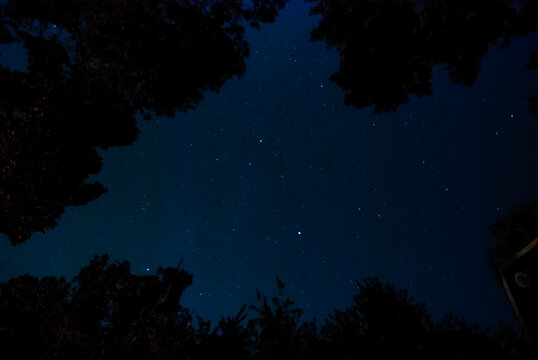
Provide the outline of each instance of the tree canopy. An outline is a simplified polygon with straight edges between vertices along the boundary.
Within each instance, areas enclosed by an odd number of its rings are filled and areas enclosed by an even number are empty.
[[[235,316],[223,316],[215,327],[180,304],[181,296],[192,281],[192,276],[179,265],[174,268],[159,268],[154,275],[133,275],[128,262],[110,263],[107,255],[97,256],[68,283],[64,278],[48,277],[38,278],[28,275],[19,276],[0,284],[0,359],[38,358],[47,359],[126,359],[133,358],[156,359],[203,359],[228,358],[249,360],[274,359],[381,359],[399,357],[430,359],[474,359],[478,357],[493,359],[531,359],[536,350],[510,327],[500,326],[493,331],[469,324],[449,313],[440,322],[434,322],[424,303],[415,302],[406,292],[376,278],[367,278],[357,282],[357,292],[351,306],[344,310],[336,310],[322,323],[317,320],[301,321],[302,309],[284,295],[285,284],[277,278],[278,295],[269,298],[258,292],[258,303],[249,306],[243,305]]]
[[[335,48],[340,52],[340,66],[330,79],[345,91],[345,103],[360,108],[372,106],[375,113],[394,111],[414,95],[421,97],[432,94],[431,78],[433,66],[441,64],[448,70],[452,82],[469,86],[475,82],[483,57],[491,47],[499,42],[505,47],[512,37],[536,31],[538,27],[538,3],[534,1],[496,0],[335,0],[306,0],[315,4],[310,14],[322,15],[322,19],[311,35],[312,41],[324,41],[328,47]],[[530,100],[531,109],[535,109],[534,100]]]
[[[17,277],[1,285],[1,307],[2,347],[5,358],[72,358],[87,359],[114,358],[118,359],[138,357],[148,358],[152,355],[160,357],[183,350],[193,333],[189,312],[178,304],[183,291],[192,283],[192,276],[180,268],[159,268],[154,276],[138,276],[131,274],[129,262],[108,264],[109,256],[96,256],[69,284],[62,278],[47,277],[40,279],[27,275]]]
[[[22,71],[0,66],[0,233],[8,235],[13,245],[27,241],[33,232],[43,232],[55,226],[66,206],[86,204],[106,191],[102,183],[85,183],[87,176],[101,171],[101,159],[96,149],[133,144],[137,136],[136,113],[149,119],[152,114],[171,116],[177,111],[186,111],[196,106],[208,90],[216,91],[233,76],[241,76],[245,70],[244,60],[250,51],[244,36],[245,26],[258,26],[263,22],[272,22],[288,0],[252,1],[248,7],[242,0],[223,1],[215,0],[178,1],[168,0],[151,1],[147,0],[126,1],[114,0],[80,1],[49,0],[43,1],[9,0],[0,7],[0,43],[21,45],[27,50],[28,70]]]

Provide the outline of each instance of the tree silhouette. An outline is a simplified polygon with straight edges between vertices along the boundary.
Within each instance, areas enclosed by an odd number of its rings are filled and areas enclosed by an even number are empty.
[[[258,305],[251,305],[250,308],[256,312],[256,318],[249,320],[249,326],[254,329],[255,339],[255,349],[253,358],[257,360],[282,359],[304,359],[309,358],[314,355],[310,346],[314,337],[312,323],[308,323],[300,324],[300,320],[303,310],[294,306],[295,302],[283,296],[283,292],[285,285],[277,276],[276,280],[278,292],[278,296],[272,297],[269,303],[267,296],[257,291],[257,295]]]
[[[131,274],[129,262],[108,264],[109,256],[95,256],[88,266],[84,267],[71,283],[66,283],[63,278],[59,279],[47,277],[40,279],[27,275],[15,278],[1,285],[0,326],[6,330],[1,334],[3,358],[66,358],[89,359],[170,358],[172,354],[181,358],[188,358],[187,351],[192,351],[190,343],[194,341],[190,314],[178,304],[182,293],[192,282],[192,276],[180,268],[159,268],[154,276],[139,276]]]
[[[250,53],[244,37],[244,25],[259,26],[260,22],[272,22],[287,0],[253,1],[248,8],[241,0],[224,1],[212,0],[183,1],[165,0],[154,1],[146,0],[127,1],[117,0],[75,1],[51,0],[38,2],[27,0],[8,0],[5,5],[0,5],[0,43],[17,44],[26,48],[28,56],[28,72],[17,71],[0,66],[0,204],[0,233],[7,235],[13,244],[25,242],[33,232],[42,232],[53,227],[66,206],[85,204],[106,192],[102,184],[85,184],[87,176],[101,170],[101,159],[96,149],[133,144],[138,135],[135,114],[140,114],[149,119],[153,114],[171,116],[177,111],[186,111],[196,106],[208,90],[216,91],[233,76],[241,76],[245,70],[244,58]]]
[[[239,360],[245,360],[250,359],[254,344],[253,339],[254,334],[252,328],[243,324],[247,316],[245,313],[247,306],[243,305],[237,314],[234,316],[221,317],[216,328],[212,330],[210,328],[210,322],[199,318],[199,327],[197,331],[197,348],[196,359],[214,359],[220,357]]]
[[[283,296],[284,283],[277,279],[278,295],[269,299],[258,292],[258,304],[248,306],[254,315],[249,319],[246,312],[247,306],[243,306],[235,316],[222,317],[215,328],[211,330],[211,323],[198,316],[196,326],[189,310],[180,305],[181,296],[192,281],[192,276],[181,268],[181,263],[175,268],[159,268],[155,275],[141,276],[131,274],[129,262],[110,263],[107,255],[97,256],[68,283],[63,278],[47,277],[39,279],[29,275],[18,276],[0,285],[0,359],[126,359],[133,358],[156,359],[191,359],[200,360],[220,358],[243,360],[274,359],[384,359],[402,357],[425,359],[472,359],[484,356],[491,359],[532,359],[537,353],[509,326],[500,326],[493,332],[471,325],[449,313],[439,323],[433,322],[423,303],[418,303],[408,296],[406,290],[397,290],[389,283],[382,283],[378,278],[367,278],[357,283],[359,292],[354,298],[353,305],[345,310],[335,310],[320,328],[315,321],[300,323],[301,311],[292,300]]]
[[[482,329],[476,325],[471,325],[466,323],[465,319],[458,319],[451,313],[447,313],[439,323],[433,324],[427,333],[423,353],[426,358],[447,360],[452,359],[474,359],[478,358],[499,359],[532,359],[534,355],[529,352],[525,343],[521,336],[517,336],[514,330],[502,324],[492,333],[489,329]]]
[[[366,278],[361,282],[357,282],[357,286],[360,292],[355,296],[353,306],[345,311],[336,310],[334,314],[330,315],[322,330],[322,336],[335,350],[337,355],[333,358],[352,358],[364,356],[367,358],[376,355],[380,358],[390,358],[398,356],[417,358],[420,347],[424,345],[426,331],[430,323],[430,319],[424,304],[414,303],[412,298],[408,297],[406,290],[397,291],[391,283],[383,284],[378,278]]]
[[[329,316],[321,331],[321,340],[325,348],[323,359],[349,359],[353,358],[374,359],[406,358],[421,359],[472,359],[484,357],[490,359],[532,358],[525,347],[524,340],[510,327],[500,326],[494,333],[466,323],[465,319],[456,319],[450,312],[438,323],[433,321],[424,303],[417,303],[408,295],[406,290],[397,290],[391,283],[382,283],[379,279],[368,277],[357,283],[359,290],[351,307],[343,311],[337,310]]]
[[[470,86],[474,83],[483,57],[492,45],[500,40],[505,47],[511,37],[535,31],[538,26],[538,4],[534,1],[492,0],[459,0],[437,1],[411,0],[307,0],[315,4],[310,13],[323,16],[317,28],[312,31],[311,37],[312,41],[322,41],[338,50],[341,58],[338,72],[332,74],[330,79],[346,92],[345,103],[361,108],[373,105],[375,113],[395,111],[399,105],[406,103],[413,94],[419,97],[432,94],[431,80],[433,66],[439,64],[444,65],[454,83]]]

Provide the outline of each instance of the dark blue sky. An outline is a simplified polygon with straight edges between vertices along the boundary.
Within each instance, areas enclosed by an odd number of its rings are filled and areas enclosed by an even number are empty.
[[[495,325],[498,320],[513,322],[512,311],[502,288],[493,278],[487,264],[488,249],[494,243],[486,228],[507,210],[538,195],[538,118],[527,109],[527,99],[538,90],[538,73],[525,68],[538,34],[516,38],[506,50],[494,47],[485,57],[474,87],[454,86],[441,66],[434,69],[433,96],[412,100],[393,113],[380,115],[344,105],[342,90],[327,80],[338,68],[338,53],[308,39],[319,18],[308,16],[308,6],[301,1],[291,0],[275,23],[247,31],[251,52],[244,77],[227,82],[218,94],[210,92],[196,109],[172,118],[140,122],[140,136],[134,146],[101,151],[104,163],[102,172],[92,178],[101,181],[110,191],[86,206],[68,209],[54,229],[13,248],[6,239],[0,243],[0,282],[22,273],[71,277],[96,254],[109,253],[113,260],[129,260],[135,274],[153,273],[158,266],[175,266],[183,255],[185,268],[194,275],[194,284],[187,290],[182,303],[206,319],[236,313],[242,304],[255,302],[255,289],[274,294],[276,274],[286,283],[287,292],[305,311],[305,319],[347,306],[356,292],[354,280],[373,275],[407,289],[417,300],[424,301],[436,318],[449,311],[483,325]]]

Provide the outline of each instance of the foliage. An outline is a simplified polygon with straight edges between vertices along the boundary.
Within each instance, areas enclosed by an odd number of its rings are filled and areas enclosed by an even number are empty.
[[[391,283],[382,283],[378,278],[367,278],[357,283],[358,292],[351,307],[345,310],[335,310],[319,328],[314,321],[300,322],[302,311],[292,300],[283,296],[284,284],[277,278],[278,295],[270,298],[258,292],[258,303],[247,308],[254,313],[249,319],[246,305],[234,316],[222,317],[215,328],[211,329],[211,323],[199,317],[195,327],[190,311],[180,305],[181,296],[192,281],[192,276],[180,268],[159,268],[155,275],[141,276],[131,274],[129,262],[109,263],[109,256],[97,256],[68,283],[62,278],[46,277],[39,279],[29,275],[20,276],[0,284],[0,359],[40,358],[45,359],[122,359],[133,358],[156,359],[210,359],[221,358],[241,360],[276,359],[385,359],[399,357],[430,359],[470,359],[485,356],[491,359],[530,359],[533,351],[511,327],[500,326],[494,331],[467,324],[464,319],[456,319],[451,313],[438,323],[433,322],[423,303],[417,303],[403,290],[396,290]]]
[[[65,280],[48,277],[40,279],[27,275],[14,278],[0,286],[1,305],[2,349],[5,358],[35,358],[120,359],[137,357],[148,358],[169,358],[171,354],[187,357],[194,334],[191,324],[191,315],[178,303],[182,293],[192,282],[192,276],[180,268],[159,268],[154,276],[139,276],[131,274],[129,262],[108,264],[109,256],[97,256],[68,284]]]
[[[241,76],[245,70],[244,58],[250,53],[244,37],[244,25],[258,26],[262,22],[272,22],[287,0],[254,1],[249,7],[241,0],[152,1],[148,0],[125,1],[119,0],[72,1],[58,0],[37,1],[25,0],[8,0],[0,9],[0,43],[26,47],[29,67],[26,72],[0,67],[0,233],[8,235],[13,245],[27,241],[32,233],[45,231],[53,227],[66,206],[83,205],[105,193],[104,185],[84,183],[87,176],[101,171],[101,159],[96,148],[130,145],[136,140],[138,132],[135,115],[140,114],[149,119],[153,114],[171,116],[177,111],[186,111],[196,106],[207,91],[216,91],[233,76]]]
[[[300,325],[299,320],[304,310],[294,307],[295,302],[282,296],[285,285],[278,277],[276,279],[278,292],[278,296],[271,297],[270,303],[266,296],[257,291],[258,305],[251,305],[250,308],[256,312],[257,316],[249,321],[249,325],[254,331],[254,340],[255,346],[254,359],[295,359],[308,358],[305,353],[309,350],[306,344],[309,343],[312,327],[307,324]]]
[[[360,108],[374,105],[374,113],[393,111],[409,100],[411,95],[420,97],[432,94],[431,78],[433,66],[440,64],[444,65],[454,83],[470,86],[474,83],[483,57],[492,46],[501,41],[503,46],[507,45],[511,37],[535,31],[538,27],[538,4],[534,1],[493,0],[451,0],[445,1],[401,0],[307,0],[314,3],[311,14],[323,16],[317,28],[312,31],[311,37],[312,41],[324,41],[328,47],[334,47],[340,52],[340,69],[329,78],[346,92],[345,103]]]

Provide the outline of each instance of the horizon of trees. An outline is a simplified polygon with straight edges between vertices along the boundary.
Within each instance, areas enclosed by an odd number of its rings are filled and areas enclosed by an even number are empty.
[[[357,292],[350,307],[330,314],[318,326],[315,320],[301,321],[302,309],[284,295],[285,283],[276,277],[278,296],[268,297],[257,291],[257,304],[243,305],[235,316],[222,316],[215,327],[180,304],[182,294],[192,282],[192,276],[179,265],[174,268],[159,268],[154,275],[133,275],[128,261],[110,263],[108,255],[96,256],[69,282],[63,278],[49,277],[37,278],[27,274],[15,277],[0,285],[0,359],[40,358],[45,359],[126,359],[133,358],[156,359],[333,359],[383,359],[387,358],[444,359],[532,359],[537,353],[536,345],[524,339],[514,328],[501,324],[495,329],[484,329],[448,314],[440,321],[434,323],[424,303],[417,302],[404,290],[398,290],[391,284],[369,277],[357,282]]]

